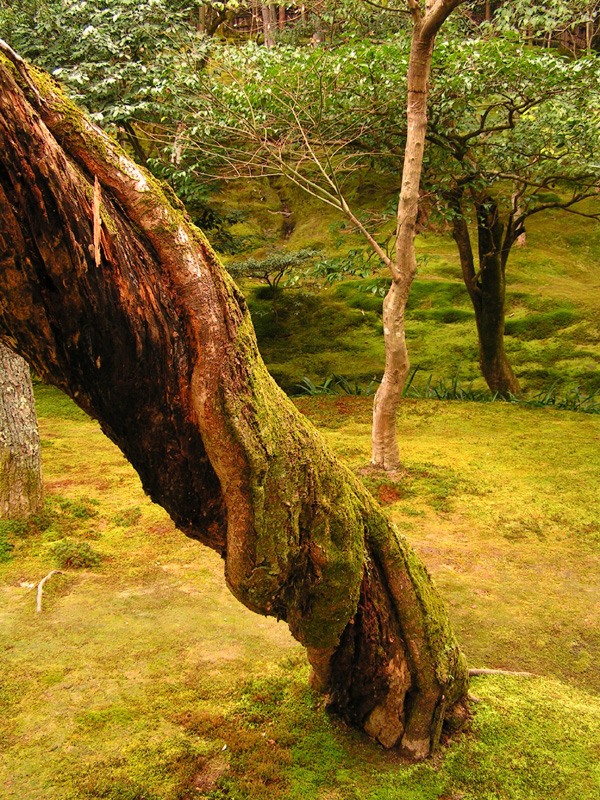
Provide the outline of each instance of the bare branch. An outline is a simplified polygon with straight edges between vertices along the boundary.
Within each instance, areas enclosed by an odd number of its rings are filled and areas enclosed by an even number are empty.
[[[420,4],[417,0],[407,0],[408,11],[411,15],[413,19],[414,24],[418,24],[422,18],[422,13],[421,9]]]

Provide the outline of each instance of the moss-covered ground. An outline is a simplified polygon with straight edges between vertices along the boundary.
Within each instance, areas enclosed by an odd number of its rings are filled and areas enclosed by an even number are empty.
[[[578,385],[583,391],[600,387],[600,226],[593,220],[551,210],[528,220],[526,247],[513,247],[507,269],[506,350],[524,390],[538,391],[555,383],[560,392]],[[309,279],[280,292],[278,325],[274,322],[268,286],[245,285],[263,356],[271,372],[287,391],[292,391],[305,375],[317,383],[333,373],[357,377],[363,385],[383,373],[384,357],[381,317],[382,297],[371,293],[373,278],[346,280],[315,292]],[[453,377],[459,367],[464,382],[474,381],[475,388],[485,388],[477,363],[478,351],[474,315],[461,276],[456,247],[449,234],[429,231],[417,238],[419,270],[412,289],[407,312],[407,338],[412,364],[422,367],[415,385],[423,385],[431,372],[436,379]],[[279,190],[292,214],[295,227],[285,241],[281,240],[282,198],[267,181],[229,190],[227,202],[247,210],[248,215],[238,232],[259,246],[254,252],[257,257],[281,245],[290,250],[314,248],[333,258],[346,255],[350,249],[364,246],[359,234],[340,228],[340,219],[334,211],[288,187]],[[386,198],[374,197],[368,185],[355,193],[355,208],[379,210]],[[375,273],[384,281],[385,270]]]
[[[1,535],[13,548],[0,566],[0,797],[4,800],[134,800],[233,799],[380,800],[595,800],[600,794],[600,556],[599,505],[600,417],[545,409],[411,400],[404,403],[399,424],[406,471],[400,486],[370,479],[371,487],[427,563],[450,608],[452,619],[471,665],[533,671],[535,678],[483,677],[473,680],[474,712],[471,729],[422,766],[409,767],[327,716],[321,698],[308,689],[306,658],[283,624],[253,615],[237,603],[224,588],[221,559],[176,531],[164,513],[144,496],[136,475],[98,427],[55,390],[37,387],[48,502],[46,512],[27,526],[4,529]],[[368,399],[347,397],[302,399],[300,409],[311,416],[342,458],[358,469],[368,458],[370,406]],[[46,585],[42,613],[35,613],[35,584],[57,565],[54,547],[63,540],[86,544],[102,556],[101,564],[53,576]]]

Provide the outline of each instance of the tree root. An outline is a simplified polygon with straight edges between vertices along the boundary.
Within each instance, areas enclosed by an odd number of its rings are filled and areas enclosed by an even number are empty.
[[[46,581],[55,574],[65,574],[60,570],[53,570],[45,576],[39,583],[37,589],[37,596],[36,613],[40,613],[42,609],[42,604],[43,586]]]
[[[469,677],[484,675],[504,675],[516,677],[538,677],[535,673],[520,671],[514,671],[498,669],[487,669],[484,668],[480,669],[469,669]]]

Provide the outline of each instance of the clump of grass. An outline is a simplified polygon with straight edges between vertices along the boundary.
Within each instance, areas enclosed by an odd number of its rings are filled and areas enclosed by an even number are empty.
[[[304,396],[337,395],[343,394],[357,396],[370,396],[375,394],[380,381],[374,376],[366,387],[362,386],[354,375],[351,380],[342,375],[334,374],[326,378],[321,384],[316,384],[304,375],[301,382],[295,386],[299,390],[295,396],[300,397]]]
[[[541,408],[546,407],[592,414],[600,414],[600,386],[594,390],[590,388],[583,391],[577,386],[560,396],[557,392],[558,381],[554,381],[550,386],[529,397],[511,395],[507,398],[499,394],[473,388],[473,382],[463,386],[460,376],[460,364],[451,380],[441,378],[433,384],[433,374],[429,374],[424,388],[420,389],[414,385],[414,379],[420,368],[419,364],[412,372],[403,391],[404,396],[420,399],[451,400],[478,402],[507,402],[530,407]]]
[[[142,511],[138,506],[124,510],[116,514],[113,518],[114,524],[121,527],[131,527],[142,517]]]
[[[76,542],[71,540],[65,539],[55,545],[53,549],[54,556],[57,563],[60,568],[93,568],[99,566],[102,559],[101,555],[97,552],[86,542]]]
[[[391,505],[405,498],[407,494],[412,494],[407,481],[399,482],[377,473],[362,472],[361,478],[369,490],[377,499],[383,505]]]
[[[92,507],[100,504],[96,499],[85,497],[74,500],[70,500],[63,498],[58,499],[58,505],[61,510],[74,519],[80,520],[95,517],[98,515],[97,509]]]
[[[529,398],[510,397],[511,402],[531,407],[550,407],[565,410],[596,414],[600,414],[600,386],[593,391],[588,389],[586,394],[576,387],[562,396],[557,395],[556,390],[556,381],[549,388],[542,391]]]
[[[65,394],[55,387],[46,385],[38,379],[34,377],[36,411],[39,416],[51,419],[61,419],[76,422],[82,422],[89,421],[87,414],[83,411]]]
[[[464,387],[460,376],[461,364],[459,364],[455,373],[450,382],[441,377],[434,385],[433,380],[433,373],[429,375],[424,389],[420,390],[414,386],[414,379],[420,368],[420,363],[413,370],[408,379],[403,391],[403,396],[409,397],[442,400],[456,400],[480,402],[489,402],[498,399],[498,395],[493,395],[485,391],[473,389],[473,381]]]
[[[68,499],[60,495],[51,495],[46,497],[43,510],[39,513],[26,518],[0,521],[0,562],[10,560],[13,555],[21,557],[27,551],[35,548],[40,541],[51,542],[64,539],[68,535],[82,535],[88,538],[98,538],[99,534],[85,525],[87,521],[98,516],[98,500],[87,497]]]
[[[431,462],[415,462],[411,464],[405,461],[400,478],[391,478],[369,468],[360,468],[359,472],[361,479],[368,489],[379,501],[383,505],[391,505],[407,498],[418,498],[426,503],[437,512],[446,513],[452,510],[453,504],[453,498],[461,491],[469,491],[468,487],[456,474],[453,470],[447,467],[442,467]]]

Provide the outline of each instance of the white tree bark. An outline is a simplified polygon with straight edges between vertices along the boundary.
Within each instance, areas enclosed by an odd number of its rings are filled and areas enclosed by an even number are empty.
[[[400,461],[396,427],[396,413],[410,366],[405,337],[404,316],[410,290],[416,271],[415,237],[421,175],[427,125],[427,101],[431,60],[436,36],[447,17],[464,0],[426,0],[424,14],[418,0],[406,0],[413,19],[413,30],[408,77],[407,132],[401,187],[397,217],[396,251],[395,264],[390,266],[392,274],[392,285],[384,301],[383,320],[386,360],[384,375],[374,401],[372,439],[372,466],[392,472],[399,469]]]

